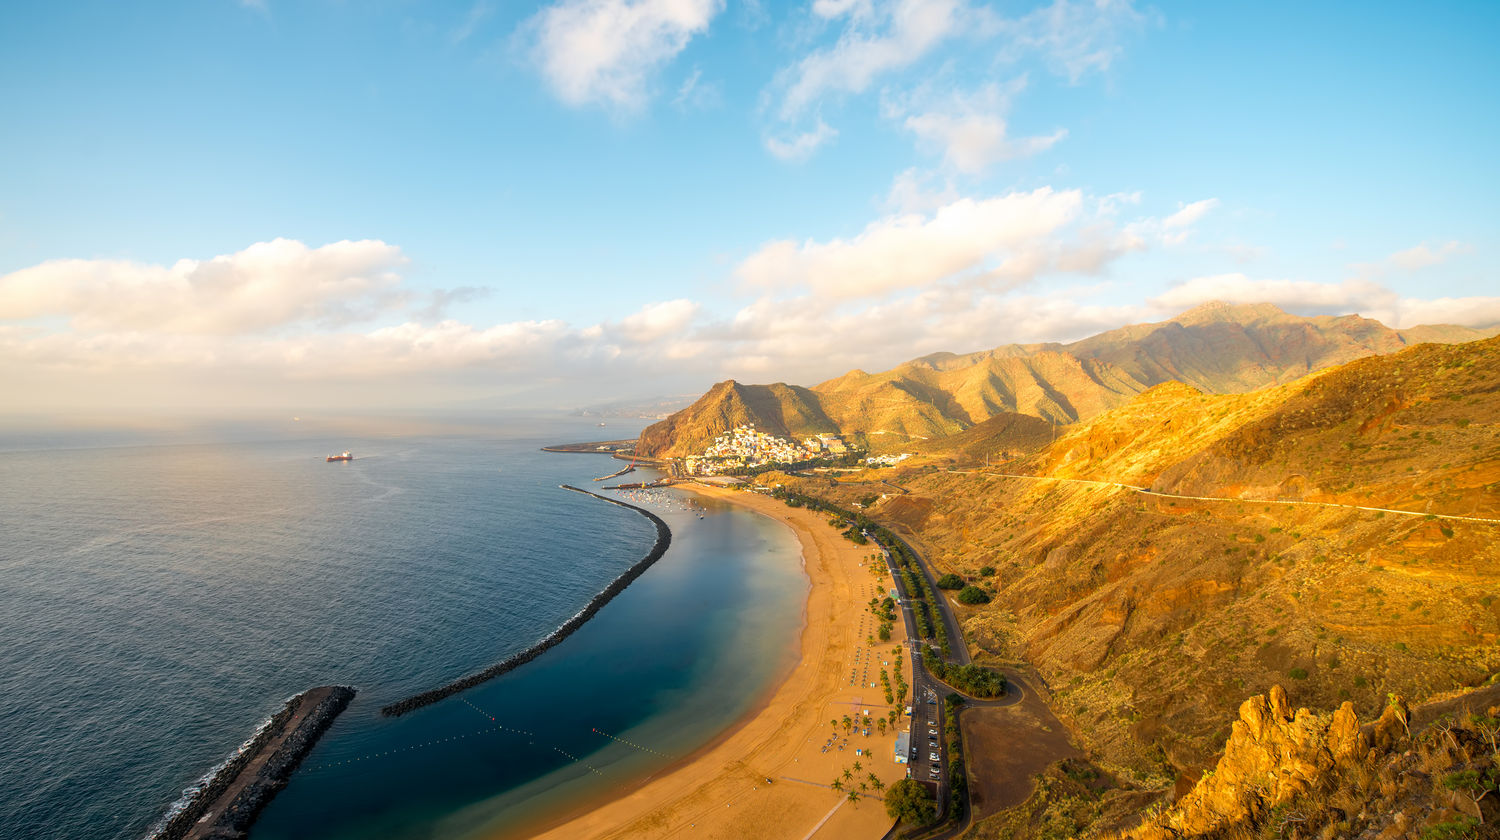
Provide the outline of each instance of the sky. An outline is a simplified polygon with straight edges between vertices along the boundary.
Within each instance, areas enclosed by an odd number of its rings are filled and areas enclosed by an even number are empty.
[[[1499,239],[1500,3],[1386,3],[899,0],[558,0],[546,4],[489,0],[191,0],[133,3],[23,0],[0,9],[0,394],[0,413],[570,407],[703,390],[719,379],[813,384],[853,368],[880,370],[926,353],[1075,339],[1125,324],[1164,319],[1208,300],[1270,302],[1302,315],[1359,313],[1393,326],[1500,323],[1500,284],[1493,269]]]

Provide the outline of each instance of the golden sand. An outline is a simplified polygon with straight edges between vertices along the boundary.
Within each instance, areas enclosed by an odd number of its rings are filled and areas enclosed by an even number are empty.
[[[879,838],[893,825],[868,776],[873,772],[885,786],[905,777],[907,765],[894,762],[894,730],[880,735],[874,719],[889,712],[879,674],[900,667],[907,684],[911,678],[907,656],[892,653],[906,638],[899,619],[888,642],[867,642],[879,624],[868,608],[869,598],[886,593],[890,586],[889,574],[873,575],[869,558],[876,546],[855,546],[828,524],[826,516],[754,494],[688,484],[685,489],[755,510],[790,526],[799,541],[810,585],[798,660],[784,681],[758,706],[713,744],[622,795],[537,835],[548,840],[587,840],[591,838],[718,838],[742,840]],[[870,736],[829,724],[847,715],[861,719],[868,710]],[[862,781],[871,789],[855,803],[831,784],[848,770],[853,778],[843,783],[857,792]],[[906,729],[907,719],[900,716],[897,729]]]

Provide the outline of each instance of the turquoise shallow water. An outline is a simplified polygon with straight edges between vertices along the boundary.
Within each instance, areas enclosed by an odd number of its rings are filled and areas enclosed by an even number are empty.
[[[550,632],[649,548],[655,530],[634,512],[556,488],[563,482],[584,486],[616,465],[603,457],[541,454],[540,444],[598,435],[589,423],[558,421],[482,434],[0,452],[0,693],[0,767],[0,826],[24,837],[141,837],[178,793],[226,755],[288,696],[314,684],[351,683],[361,692],[261,820],[254,838],[483,836],[573,808],[586,797],[614,790],[702,744],[737,718],[790,662],[806,588],[793,536],[771,520],[713,503],[689,511],[679,496],[645,502],[672,525],[674,545],[662,560],[568,640],[513,673],[400,719],[379,718],[378,706],[496,662]],[[325,464],[322,453],[349,446],[361,457],[349,464]]]

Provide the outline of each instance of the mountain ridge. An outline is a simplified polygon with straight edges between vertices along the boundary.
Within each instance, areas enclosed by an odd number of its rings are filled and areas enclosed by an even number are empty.
[[[717,384],[698,401],[643,431],[638,451],[649,457],[678,457],[699,452],[713,437],[743,422],[788,438],[823,432],[841,433],[874,451],[894,451],[927,439],[951,435],[1005,413],[1026,414],[1061,426],[1091,419],[1165,382],[1182,382],[1208,394],[1241,393],[1298,380],[1308,374],[1369,356],[1391,353],[1419,343],[1458,343],[1500,334],[1500,326],[1480,330],[1449,325],[1425,325],[1399,330],[1356,315],[1306,317],[1289,314],[1273,305],[1208,302],[1161,322],[1129,325],[1070,343],[1009,344],[964,354],[935,352],[873,374],[857,368],[807,388],[788,384],[748,385],[730,379]]]

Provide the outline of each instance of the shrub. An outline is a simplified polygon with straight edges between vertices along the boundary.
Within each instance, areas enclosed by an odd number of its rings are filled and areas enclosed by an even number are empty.
[[[989,602],[990,598],[986,592],[978,587],[970,585],[962,588],[958,593],[957,598],[961,603],[971,605],[983,604]]]
[[[941,589],[954,590],[963,588],[965,584],[964,580],[959,576],[953,573],[948,573],[940,577],[937,581],[937,586]]]
[[[979,575],[983,577],[991,577],[995,575],[997,570],[994,566],[988,565],[980,567]]]
[[[889,787],[885,797],[886,811],[892,819],[916,825],[927,825],[933,823],[937,817],[935,803],[927,794],[926,788],[917,781],[910,779],[902,779]]]
[[[1308,677],[1308,672],[1302,668],[1294,668],[1289,671],[1289,678],[1297,680],[1306,680]]]

